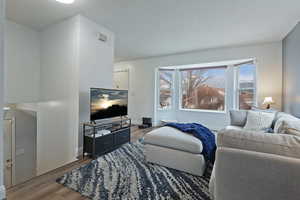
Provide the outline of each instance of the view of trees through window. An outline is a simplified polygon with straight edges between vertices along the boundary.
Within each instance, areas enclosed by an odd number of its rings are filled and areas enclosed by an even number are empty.
[[[239,109],[249,110],[255,103],[255,87],[256,89],[255,82],[255,64],[253,63],[247,63],[238,66],[238,95],[239,105]]]
[[[225,99],[226,71],[226,67],[211,67],[208,68],[184,69],[180,70],[181,78],[181,109],[197,109],[210,110],[225,111]]]
[[[159,82],[160,86],[159,91],[159,105],[160,109],[167,109],[171,108],[172,104],[172,94],[173,76],[174,70],[165,70],[161,69],[163,70],[159,70]]]
[[[233,108],[247,110],[256,105],[256,64],[252,61],[235,65],[211,67],[191,68],[186,69],[182,68],[166,69],[159,69],[159,109],[170,109],[173,105],[171,104],[178,102],[173,99],[175,94],[179,101],[180,104],[175,106],[182,109],[201,110],[224,111],[226,106],[225,98],[226,96],[226,79],[233,76],[235,85],[234,88],[229,88],[229,92],[233,94],[229,98],[235,99]],[[180,76],[180,81],[176,79],[176,83],[173,81],[175,72]],[[227,67],[233,67],[234,71],[230,69],[228,73],[235,73],[227,77]],[[173,91],[174,87],[175,83],[175,87],[176,91]]]

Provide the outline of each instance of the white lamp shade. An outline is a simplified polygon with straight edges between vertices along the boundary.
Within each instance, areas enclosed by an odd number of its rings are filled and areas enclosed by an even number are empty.
[[[271,98],[273,97],[265,97],[263,103],[264,104],[274,104],[275,103],[273,99]]]

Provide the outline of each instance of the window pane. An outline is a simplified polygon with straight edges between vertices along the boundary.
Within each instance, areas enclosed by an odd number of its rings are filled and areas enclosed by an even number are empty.
[[[239,95],[239,109],[246,110],[250,110],[254,103],[254,89],[248,89],[244,90],[240,90]]]
[[[161,70],[160,72],[159,70],[159,74],[160,92],[159,105],[161,109],[166,109],[171,108],[172,102],[172,93],[173,75],[174,71]]]
[[[184,109],[197,109],[212,110],[223,111],[225,108],[225,84],[226,86],[225,76],[226,66],[221,68],[213,68],[193,69],[185,70],[181,71],[181,75],[182,83],[181,81],[182,95],[182,103],[181,107]]]
[[[254,88],[255,72],[255,65],[253,64],[244,64],[239,67],[239,87],[240,89],[249,88]]]
[[[254,63],[247,63],[249,64],[244,64],[239,66],[239,109],[243,109],[248,110],[255,104],[255,67]]]

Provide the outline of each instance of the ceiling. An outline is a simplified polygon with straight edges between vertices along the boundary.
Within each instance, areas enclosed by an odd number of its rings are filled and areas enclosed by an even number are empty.
[[[80,13],[109,29],[115,33],[116,41],[115,57],[116,61],[126,60],[178,53],[203,49],[232,46],[277,41],[281,41],[300,19],[300,0],[200,0],[77,0],[73,5],[66,5],[58,3],[54,0],[7,0],[7,18],[16,22],[40,30],[47,26],[66,18]]]

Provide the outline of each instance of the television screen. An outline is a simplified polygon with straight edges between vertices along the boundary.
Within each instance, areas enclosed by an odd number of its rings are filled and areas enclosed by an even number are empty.
[[[103,89],[99,88],[91,88],[90,95],[90,120],[93,121],[101,119],[110,118],[127,115],[128,101],[128,91],[126,90]]]

